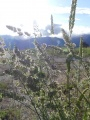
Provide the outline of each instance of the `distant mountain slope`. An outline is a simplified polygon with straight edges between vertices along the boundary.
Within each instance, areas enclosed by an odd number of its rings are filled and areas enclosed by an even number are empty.
[[[90,34],[84,34],[82,35],[77,35],[72,37],[72,42],[74,42],[78,48],[79,46],[80,40],[80,36],[84,37],[83,38],[83,42],[87,43],[90,47]]]
[[[11,44],[12,49],[15,44],[20,50],[31,48],[34,48],[34,44],[33,43],[35,39],[33,38],[23,39],[25,38],[19,37],[14,37],[6,35],[2,35],[4,36],[1,36],[4,40],[7,48],[8,46],[9,48],[9,44]],[[47,43],[45,44],[50,45],[55,45],[64,46],[64,42],[63,39],[61,39],[54,37],[53,38],[49,37],[41,37],[36,39],[39,44]]]
[[[34,39],[35,38],[28,38],[26,39],[21,37],[15,36],[15,37],[8,35],[1,35],[1,36],[4,40],[7,48],[8,46],[9,48],[9,44],[11,44],[12,49],[15,44],[20,50],[31,48],[34,48],[34,43],[33,45]],[[39,37],[41,38],[37,38],[37,42],[40,44],[45,43],[48,45],[51,45],[64,46],[65,43],[63,39],[62,38],[52,37],[54,38],[48,37]],[[80,35],[76,35],[78,36],[73,36],[72,39],[72,43],[73,41],[76,45],[76,47],[78,47],[80,42]],[[81,36],[83,36],[84,43],[85,41],[90,47],[90,34],[85,34]]]

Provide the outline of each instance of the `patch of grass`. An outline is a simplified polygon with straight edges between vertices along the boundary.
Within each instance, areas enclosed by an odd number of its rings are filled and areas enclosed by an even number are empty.
[[[68,54],[66,53],[69,53],[68,49],[65,47],[61,47],[61,48],[63,52],[62,53],[59,49],[47,48],[46,50],[48,54],[48,55],[56,57],[64,57]]]
[[[6,83],[0,83],[0,90],[4,90],[8,88]]]
[[[83,48],[83,57],[89,57],[90,55],[90,47],[86,47],[88,48]],[[79,54],[79,48],[75,48],[75,53]]]

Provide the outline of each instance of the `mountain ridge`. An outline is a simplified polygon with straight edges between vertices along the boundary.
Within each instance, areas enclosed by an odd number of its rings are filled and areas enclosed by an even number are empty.
[[[15,45],[21,50],[25,49],[34,48],[34,44],[33,43],[35,39],[36,38],[26,38],[18,36],[5,35],[1,35],[2,39],[3,38],[6,45],[6,49],[7,48],[11,45],[11,48],[15,47],[13,46]],[[63,47],[65,43],[63,39],[62,38],[54,37],[40,37],[36,39],[39,44],[47,43],[45,44],[50,45],[60,46]],[[89,41],[90,37],[90,34],[84,34],[82,35],[73,35],[71,41],[76,44],[76,47],[79,47],[80,40],[80,36],[84,37],[83,38],[83,41],[86,42],[90,47],[90,39]]]

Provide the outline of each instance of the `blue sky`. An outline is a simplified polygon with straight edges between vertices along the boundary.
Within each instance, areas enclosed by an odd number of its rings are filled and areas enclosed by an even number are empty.
[[[40,29],[45,29],[45,25],[46,26],[50,24],[50,15],[52,14],[54,19],[54,23],[56,24],[60,24],[64,29],[68,31],[68,21],[70,10],[71,0],[0,0],[0,34],[7,34],[14,35],[16,34],[9,30],[4,26],[8,25],[12,25],[16,27],[20,27],[22,29],[31,33],[33,33],[33,21],[36,20],[38,25]],[[77,0],[77,8],[76,17],[75,26],[73,32],[73,33],[78,34],[86,33],[90,33],[90,0]]]
[[[90,26],[90,21],[89,23],[90,19],[90,0],[77,0],[77,8],[76,21],[76,25],[81,25]],[[59,5],[60,8],[61,6],[65,8],[64,9],[67,7],[70,7],[71,3],[71,0],[61,0],[61,5]],[[64,16],[64,18],[68,18],[69,14],[66,10],[66,13],[62,14],[63,15],[58,14],[58,19],[59,17],[58,21],[60,18],[61,15],[63,19]],[[54,1],[56,0],[51,0],[49,1],[53,1],[53,5],[57,3],[56,2],[58,1],[59,4],[59,0],[58,0]],[[56,5],[58,8],[58,4]]]

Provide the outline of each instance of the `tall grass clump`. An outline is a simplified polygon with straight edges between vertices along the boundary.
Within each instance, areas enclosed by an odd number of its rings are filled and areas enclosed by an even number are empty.
[[[59,57],[62,53],[65,54],[65,55],[66,60],[64,64],[62,61],[61,65],[65,66],[66,68],[67,69],[63,70],[56,65],[55,60],[53,63],[53,59],[49,54],[47,48],[47,46],[44,42],[41,46],[37,41],[37,37],[41,35],[38,27],[37,25],[36,29],[34,25],[35,39],[34,43],[35,47],[35,51],[29,50],[21,51],[15,46],[12,52],[8,51],[11,55],[10,59],[5,62],[10,64],[10,69],[5,70],[5,74],[8,74],[12,76],[17,81],[16,84],[14,84],[16,91],[10,93],[4,90],[0,90],[0,98],[8,97],[13,99],[18,102],[16,103],[20,105],[21,109],[20,113],[22,116],[23,111],[22,107],[27,108],[27,112],[33,113],[33,115],[32,120],[85,120],[90,120],[90,67],[90,62],[89,60],[84,58],[83,55],[82,37],[80,38],[80,42],[79,53],[77,54],[75,50],[75,44],[71,42],[72,35],[73,31],[73,28],[75,24],[75,16],[76,10],[77,0],[72,0],[71,9],[69,19],[69,35],[63,28],[62,30],[63,40],[64,38],[66,48],[69,49],[67,53],[61,48],[57,46],[51,45],[52,46],[48,46],[55,51],[54,52],[58,51]],[[18,33],[20,36],[24,34],[20,31],[22,30],[21,29],[10,26],[5,26],[9,29],[13,31]],[[53,17],[51,14],[51,33],[54,34],[53,21]],[[30,36],[30,33],[26,32],[24,33],[28,36]],[[27,120],[30,119],[30,115],[27,114]],[[35,58],[35,59],[32,58],[33,54]],[[23,119],[21,116],[19,119]],[[4,49],[4,46],[1,48]]]

